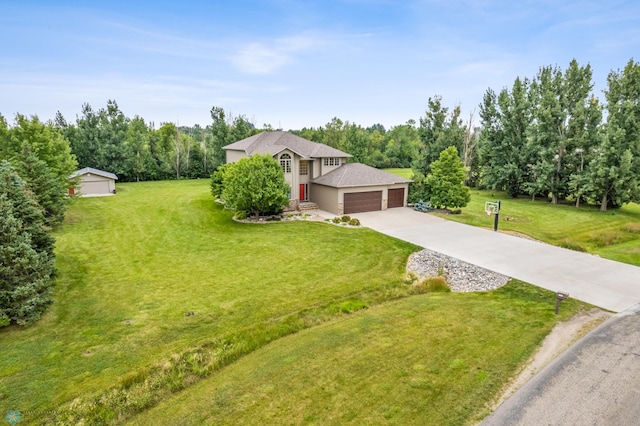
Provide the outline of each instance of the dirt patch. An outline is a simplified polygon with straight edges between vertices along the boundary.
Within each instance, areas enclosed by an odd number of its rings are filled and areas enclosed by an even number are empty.
[[[593,309],[579,313],[567,321],[557,324],[543,342],[541,346],[532,358],[527,363],[521,371],[508,386],[497,401],[492,405],[492,410],[494,410],[521,387],[525,384],[538,372],[588,332],[613,315],[612,313],[597,309]]]

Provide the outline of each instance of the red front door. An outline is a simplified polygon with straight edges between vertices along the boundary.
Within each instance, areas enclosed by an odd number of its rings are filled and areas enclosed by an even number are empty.
[[[306,190],[306,184],[300,184],[300,190],[299,199],[302,201],[306,201],[306,193],[305,188]]]

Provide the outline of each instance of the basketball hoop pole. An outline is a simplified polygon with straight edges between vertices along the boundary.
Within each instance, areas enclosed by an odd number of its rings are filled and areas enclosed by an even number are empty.
[[[497,232],[498,228],[498,224],[500,207],[500,202],[498,199],[497,204],[497,210],[494,215],[494,232]]]

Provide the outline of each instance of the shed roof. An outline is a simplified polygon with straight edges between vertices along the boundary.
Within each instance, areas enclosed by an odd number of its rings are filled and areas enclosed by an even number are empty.
[[[115,174],[97,169],[89,167],[85,167],[72,173],[69,178],[72,178],[83,175],[88,174],[92,174],[109,178],[116,180],[118,180],[118,178]]]
[[[340,188],[349,187],[389,185],[403,183],[411,183],[412,180],[395,175],[360,163],[347,163],[328,173],[312,180],[311,183]]]
[[[336,157],[343,158],[352,157],[349,154],[321,143],[316,143],[284,131],[266,131],[223,147],[226,150],[235,150],[244,151],[247,155],[260,154],[267,154],[274,155],[285,149],[288,149],[305,159],[316,158]]]

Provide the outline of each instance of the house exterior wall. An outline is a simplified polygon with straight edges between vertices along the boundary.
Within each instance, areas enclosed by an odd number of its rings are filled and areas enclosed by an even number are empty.
[[[336,169],[347,162],[347,158],[339,158],[339,161],[337,165],[325,165],[324,162],[325,158],[320,158],[315,161],[317,165],[317,169],[318,171],[316,175],[314,175],[314,178],[324,175]]]
[[[338,190],[339,189],[327,186],[315,184],[310,184],[310,200],[318,205],[319,209],[338,215],[340,215],[338,207]]]
[[[298,184],[299,178],[298,174],[299,166],[299,157],[290,150],[284,150],[274,156],[274,157],[279,164],[282,154],[288,154],[291,159],[291,172],[287,173],[286,171],[284,174],[285,182],[291,187],[290,197],[291,200],[295,200],[299,199],[299,189]]]
[[[242,151],[230,150],[226,150],[226,162],[227,164],[236,162],[243,158],[247,157],[247,155]]]

